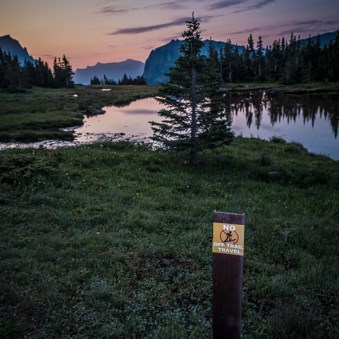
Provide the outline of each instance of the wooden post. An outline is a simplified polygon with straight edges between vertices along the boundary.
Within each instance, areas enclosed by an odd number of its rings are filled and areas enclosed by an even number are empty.
[[[240,338],[241,330],[240,326],[241,320],[242,287],[243,279],[243,265],[244,243],[244,234],[245,214],[239,214],[213,211],[213,242],[212,246],[213,256],[213,338],[216,339],[236,339]]]

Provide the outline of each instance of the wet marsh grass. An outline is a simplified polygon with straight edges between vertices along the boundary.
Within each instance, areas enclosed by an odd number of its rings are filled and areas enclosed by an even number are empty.
[[[58,150],[9,150],[0,152],[1,273],[0,280],[1,300],[0,317],[3,337],[60,337],[64,336],[134,338],[207,338],[211,337],[212,294],[211,279],[211,212],[217,210],[246,213],[245,266],[244,279],[243,338],[333,338],[338,335],[337,320],[337,213],[339,209],[338,162],[309,154],[299,145],[237,138],[230,147],[202,155],[198,167],[190,167],[183,157],[123,142],[98,144]]]

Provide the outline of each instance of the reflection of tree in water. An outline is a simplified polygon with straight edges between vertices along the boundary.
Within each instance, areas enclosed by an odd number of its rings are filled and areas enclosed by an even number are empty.
[[[234,116],[238,116],[239,112],[244,113],[246,118],[248,128],[250,128],[254,122],[258,130],[263,116],[263,109],[267,110],[272,126],[283,120],[287,120],[287,122],[296,122],[297,118],[302,117],[304,122],[311,122],[313,128],[317,118],[324,118],[330,121],[334,136],[338,137],[339,107],[339,95],[335,93],[301,94],[291,94],[256,92],[250,93],[229,93],[225,95],[226,105],[227,112],[231,112]]]
[[[225,95],[226,107],[226,111],[231,113],[236,116],[238,116],[238,113],[245,113],[246,120],[247,122],[247,126],[250,128],[253,122],[253,119],[255,119],[255,124],[259,129],[262,118],[262,104],[263,106],[262,96],[258,95],[260,93],[254,93],[256,94],[251,93],[244,95],[243,93],[239,93],[235,92],[236,93],[229,93]]]

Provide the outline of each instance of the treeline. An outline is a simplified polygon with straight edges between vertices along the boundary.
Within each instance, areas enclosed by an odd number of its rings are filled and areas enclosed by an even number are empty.
[[[272,45],[265,48],[261,36],[255,44],[252,35],[249,36],[247,45],[244,51],[231,44],[231,40],[227,41],[224,49],[219,52],[210,47],[210,55],[214,60],[221,73],[224,82],[228,83],[249,81],[250,82],[279,81],[286,83],[290,83],[314,81],[339,81],[339,30],[334,40],[323,48],[321,48],[319,35],[315,41],[310,38],[306,41],[302,41],[292,33],[289,42],[284,38],[274,41]]]
[[[17,56],[13,56],[9,53],[3,52],[0,48],[0,89],[7,89],[11,91],[21,91],[33,86],[50,87],[72,87],[74,84],[72,80],[73,72],[72,67],[65,55],[61,58],[54,58],[53,70],[51,70],[47,62],[45,62],[40,58],[33,63],[27,60],[22,66]]]
[[[138,76],[135,78],[133,78],[124,74],[123,78],[116,81],[112,79],[108,79],[105,74],[103,79],[100,79],[96,76],[92,77],[90,83],[92,85],[147,85],[146,81],[143,76]]]

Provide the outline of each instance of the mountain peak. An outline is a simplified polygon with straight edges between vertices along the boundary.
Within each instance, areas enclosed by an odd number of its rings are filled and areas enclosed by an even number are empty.
[[[30,56],[26,48],[22,47],[18,40],[17,40],[13,38],[8,34],[7,35],[1,36],[0,39],[0,47],[3,52],[9,53],[12,55],[16,55],[18,58],[20,63],[23,64],[27,61],[34,62],[34,60],[32,56]]]

